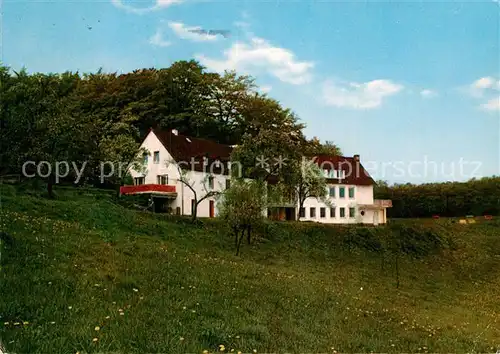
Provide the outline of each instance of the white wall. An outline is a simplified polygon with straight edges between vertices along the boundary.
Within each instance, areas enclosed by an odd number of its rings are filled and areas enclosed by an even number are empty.
[[[145,184],[157,184],[157,175],[168,175],[168,185],[173,185],[176,187],[177,197],[170,205],[175,213],[176,208],[180,206],[182,215],[191,215],[191,200],[194,199],[194,193],[190,188],[180,181],[180,174],[174,159],[153,132],[150,132],[140,147],[149,150],[148,162],[144,173],[132,170],[130,172],[132,178],[145,176]],[[184,178],[193,188],[196,192],[198,200],[200,199],[210,191],[208,180],[209,173],[188,170]],[[206,217],[210,217],[210,200],[215,201],[215,215],[219,215],[215,196],[204,200],[198,205],[197,216]],[[224,191],[226,184],[226,180],[229,176],[214,174],[214,187],[213,191]],[[160,159],[160,163],[154,163],[154,152],[159,150]]]
[[[369,211],[365,211],[365,216],[361,216],[358,204],[373,204],[373,186],[334,185],[328,185],[335,188],[335,197],[328,197],[329,201],[335,209],[335,217],[330,217],[330,206],[314,198],[309,198],[304,202],[305,216],[299,220],[307,220],[325,223],[335,223],[339,224],[358,223],[373,223],[373,214]],[[345,198],[340,198],[339,193],[339,187],[345,187]],[[355,207],[355,218],[349,218],[349,208]],[[349,198],[349,188],[354,186],[354,198]],[[312,208],[316,208],[316,213],[315,217],[311,217],[310,210]],[[345,217],[340,217],[340,208],[344,208],[345,212]],[[325,208],[325,217],[321,218],[321,208]]]

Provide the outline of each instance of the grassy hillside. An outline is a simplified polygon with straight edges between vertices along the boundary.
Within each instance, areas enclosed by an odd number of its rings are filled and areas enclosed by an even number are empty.
[[[473,225],[449,224],[445,221],[405,221],[416,233],[402,235],[406,253],[397,258],[383,250],[387,242],[388,229],[341,228],[303,223],[271,223],[259,232],[260,237],[250,245],[243,245],[241,257],[234,256],[233,242],[219,222],[211,220],[194,227],[182,219],[167,219],[163,216],[137,212],[123,208],[104,195],[66,193],[51,201],[1,185],[0,230],[12,236],[12,244],[3,243],[0,276],[0,338],[8,352],[80,353],[87,352],[187,353],[216,352],[222,344],[226,352],[262,353],[307,352],[494,352],[500,348],[500,228],[498,223],[480,223]],[[396,265],[399,272],[399,289],[397,285]]]

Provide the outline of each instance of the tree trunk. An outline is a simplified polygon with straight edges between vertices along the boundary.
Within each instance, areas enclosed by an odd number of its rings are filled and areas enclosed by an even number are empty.
[[[251,226],[247,226],[247,244],[250,245],[251,237]]]
[[[197,218],[197,212],[198,204],[196,203],[195,202],[194,207],[192,213],[192,220],[191,218],[192,223],[195,223]]]
[[[51,200],[52,199],[54,198],[53,189],[54,179],[52,175],[51,174],[48,178],[47,185],[47,190],[48,196]]]
[[[236,255],[237,257],[240,253],[240,249],[241,243],[243,239],[245,230],[243,230],[245,229],[241,230],[241,236],[239,236],[239,239],[237,245]]]

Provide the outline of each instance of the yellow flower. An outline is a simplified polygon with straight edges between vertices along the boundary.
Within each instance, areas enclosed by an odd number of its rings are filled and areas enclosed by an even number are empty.
[[[225,346],[223,345],[219,345],[219,351],[221,351],[221,352],[225,351]]]
[[[19,325],[19,322],[15,322],[14,325]]]
[[[23,323],[24,325],[28,325],[30,323],[28,321],[24,321]]]
[[[205,350],[201,353],[206,354],[210,353],[207,351],[209,350]]]
[[[98,338],[93,338],[93,342],[97,342],[98,340]]]
[[[97,325],[95,328],[95,331],[99,331],[100,329],[99,325],[98,327]]]
[[[184,337],[180,337],[180,341],[184,341]]]
[[[9,322],[4,322],[4,325],[9,325]]]

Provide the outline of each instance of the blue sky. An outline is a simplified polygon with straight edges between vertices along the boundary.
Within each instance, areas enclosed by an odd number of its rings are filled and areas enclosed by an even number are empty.
[[[229,69],[254,76],[261,90],[296,112],[307,125],[306,135],[336,142],[346,155],[360,154],[362,162],[375,178],[396,182],[425,182],[467,179],[500,174],[500,4],[498,0],[477,2],[408,2],[272,1],[123,0],[30,2],[15,0],[3,0],[2,62],[14,69],[25,67],[31,72],[95,71],[101,67],[106,71],[125,72],[144,67],[166,67],[176,60],[198,59],[210,71]],[[209,30],[228,30],[232,34],[228,37],[191,32],[195,28]]]

